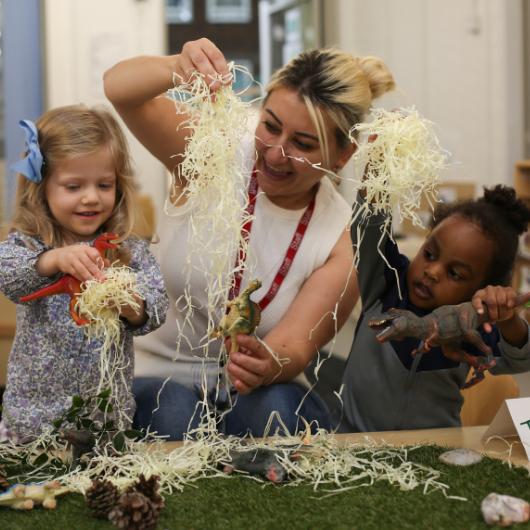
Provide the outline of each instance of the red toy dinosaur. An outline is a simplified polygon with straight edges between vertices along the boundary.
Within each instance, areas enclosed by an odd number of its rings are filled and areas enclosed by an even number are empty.
[[[89,324],[89,321],[77,313],[76,306],[77,300],[81,291],[81,283],[78,279],[68,274],[64,274],[60,279],[48,286],[42,288],[30,294],[20,298],[19,302],[26,302],[52,295],[61,294],[67,294],[71,297],[70,306],[70,314],[78,326]],[[105,258],[107,249],[115,249],[119,246],[115,242],[119,237],[113,233],[103,233],[95,239],[93,246],[98,250],[102,258]]]

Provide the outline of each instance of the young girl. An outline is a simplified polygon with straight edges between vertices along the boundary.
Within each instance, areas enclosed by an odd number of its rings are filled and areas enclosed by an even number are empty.
[[[77,105],[58,108],[45,113],[35,124],[29,121],[20,122],[26,133],[26,157],[13,166],[20,173],[13,225],[6,241],[0,243],[0,290],[15,303],[22,297],[56,280],[63,274],[69,274],[81,281],[104,278],[100,253],[90,244],[103,231],[117,233],[121,241],[119,254],[138,275],[138,288],[141,295],[139,312],[131,307],[122,307],[120,313],[124,330],[122,337],[125,370],[117,377],[115,401],[125,404],[127,415],[132,418],[134,401],[130,391],[133,373],[133,335],[144,335],[164,323],[168,302],[158,264],[148,249],[150,243],[132,236],[135,184],[126,140],[116,121],[108,111]],[[17,329],[9,359],[0,436],[23,440],[34,437],[47,427],[70,406],[72,396],[93,394],[99,381],[100,340],[87,341],[83,328],[75,324],[70,316],[68,295],[57,295],[17,305]]]
[[[493,325],[480,330],[483,339],[493,350],[497,364],[490,371],[495,374],[530,371],[530,345],[528,339],[528,323],[519,317],[514,306],[515,292],[509,285],[518,245],[518,235],[524,232],[530,219],[530,210],[516,197],[513,189],[499,185],[485,192],[481,199],[439,207],[435,213],[432,230],[418,253],[411,263],[397,251],[397,246],[387,237],[379,247],[391,266],[397,270],[403,298],[399,298],[396,273],[387,266],[377,250],[383,217],[373,216],[368,223],[359,250],[360,256],[358,278],[363,307],[344,376],[344,417],[339,429],[343,431],[374,431],[459,426],[463,398],[460,392],[466,381],[470,367],[464,360],[446,358],[439,347],[413,357],[410,353],[419,345],[419,340],[411,338],[378,344],[375,331],[368,327],[368,320],[378,317],[392,307],[406,309],[422,316],[440,306],[472,300],[474,306],[480,313],[485,305]],[[467,343],[464,350],[474,355],[484,355]],[[357,227],[352,225],[352,238],[356,237]]]

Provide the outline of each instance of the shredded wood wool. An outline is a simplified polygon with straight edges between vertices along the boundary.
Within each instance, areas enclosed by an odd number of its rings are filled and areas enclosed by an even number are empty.
[[[169,94],[175,103],[176,112],[187,116],[181,126],[189,132],[183,159],[174,178],[181,183],[186,183],[183,194],[191,214],[188,219],[189,239],[185,285],[189,286],[191,275],[200,275],[206,285],[208,324],[208,331],[201,341],[203,352],[207,354],[211,335],[219,320],[226,305],[236,272],[243,274],[246,263],[235,264],[239,247],[245,253],[248,246],[241,231],[249,218],[245,213],[247,202],[248,173],[242,169],[243,139],[249,130],[250,102],[244,102],[234,91],[231,85],[225,83],[212,98],[209,85],[212,81],[196,72],[187,83],[180,78]],[[184,293],[176,302],[178,307],[185,315],[183,327],[177,331],[176,352],[180,347],[180,342],[188,340],[184,328],[193,329],[192,320],[197,302],[191,296],[190,289],[186,288]],[[169,198],[165,212],[172,215],[172,206]]]
[[[365,190],[366,200],[362,205],[357,205],[352,218],[352,223],[360,219],[357,237],[359,247],[362,240],[362,227],[371,216],[383,214],[386,218],[381,228],[381,240],[387,235],[392,238],[391,231],[393,216],[400,222],[407,219],[417,226],[423,227],[423,223],[417,212],[423,196],[432,208],[437,199],[437,186],[441,171],[446,167],[447,153],[440,145],[432,122],[420,116],[415,108],[402,109],[398,112],[377,108],[372,111],[373,121],[355,125],[350,132],[350,139],[358,144],[355,156],[361,167],[365,167],[364,175],[358,185]],[[360,143],[354,138],[355,133],[367,138],[376,136],[374,140]],[[357,262],[363,257],[357,252],[356,257]],[[380,248],[379,253],[386,260]]]
[[[366,169],[361,186],[365,189],[367,208],[360,214],[364,216],[383,214],[397,215],[399,220],[408,219],[417,226],[424,226],[417,213],[421,198],[425,197],[431,206],[436,202],[436,188],[441,170],[446,166],[447,153],[441,148],[434,130],[434,123],[420,116],[415,108],[401,109],[398,113],[379,108],[372,111],[374,118],[372,122],[356,124],[350,133],[353,142],[353,131],[369,136],[377,135],[373,142],[357,143],[356,158],[362,160]]]
[[[123,344],[122,335],[123,323],[120,318],[120,307],[129,306],[135,310],[140,310],[140,305],[137,299],[142,297],[138,291],[137,274],[127,266],[117,266],[105,269],[105,281],[91,280],[83,283],[81,292],[76,304],[76,308],[79,314],[89,320],[88,324],[83,327],[87,341],[101,341],[99,360],[99,369],[100,375],[99,384],[94,393],[97,394],[104,389],[110,389],[111,396],[115,400],[113,414],[117,427],[122,428],[131,423],[131,419],[126,415],[124,406],[119,402],[118,395],[124,398],[123,393],[116,391],[118,380],[122,389],[129,386],[125,379],[125,369],[131,361],[123,356]]]
[[[411,461],[408,454],[418,447],[394,447],[377,443],[368,437],[361,443],[341,442],[322,429],[311,437],[290,436],[270,437],[265,441],[220,435],[216,429],[216,419],[203,420],[203,424],[180,446],[169,452],[161,440],[129,443],[127,451],[119,455],[112,451],[103,449],[91,458],[86,468],[77,468],[70,471],[48,464],[39,466],[25,479],[34,481],[47,480],[58,475],[62,483],[74,492],[85,493],[94,478],[109,480],[122,491],[135,482],[140,474],[147,476],[156,475],[160,477],[160,492],[165,495],[180,491],[201,478],[227,477],[219,463],[231,463],[231,451],[249,451],[267,448],[277,450],[277,460],[285,470],[289,479],[284,485],[293,486],[310,483],[321,498],[356,488],[369,486],[382,481],[406,491],[422,488],[424,495],[437,490],[449,499],[462,500],[466,498],[448,495],[449,487],[440,480],[442,473],[436,469]],[[36,462],[42,452],[42,442],[37,440],[23,447],[2,443],[1,454],[2,462],[14,464],[20,461],[20,455],[23,450],[28,463]],[[59,456],[67,449],[63,443],[56,442],[52,451]],[[243,473],[239,474],[259,482],[268,483],[265,479]],[[291,458],[294,452],[298,455],[296,459]]]

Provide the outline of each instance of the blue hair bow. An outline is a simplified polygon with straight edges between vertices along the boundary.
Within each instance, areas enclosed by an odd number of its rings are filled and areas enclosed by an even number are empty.
[[[12,170],[22,174],[29,180],[33,182],[38,183],[42,181],[41,169],[43,164],[43,158],[38,141],[38,132],[34,123],[29,120],[23,120],[19,121],[20,127],[24,130],[26,137],[25,141],[27,153],[26,157],[14,163],[10,166]]]

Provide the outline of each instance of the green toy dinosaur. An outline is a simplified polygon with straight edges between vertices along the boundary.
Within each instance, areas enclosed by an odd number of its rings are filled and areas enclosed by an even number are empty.
[[[230,337],[231,341],[231,346],[230,353],[238,352],[238,344],[236,338],[238,334],[249,334],[253,332],[260,322],[261,310],[258,304],[249,299],[251,294],[262,286],[260,279],[251,281],[245,290],[238,296],[231,300],[227,304],[227,313],[224,315],[219,324],[212,334],[215,338]]]

